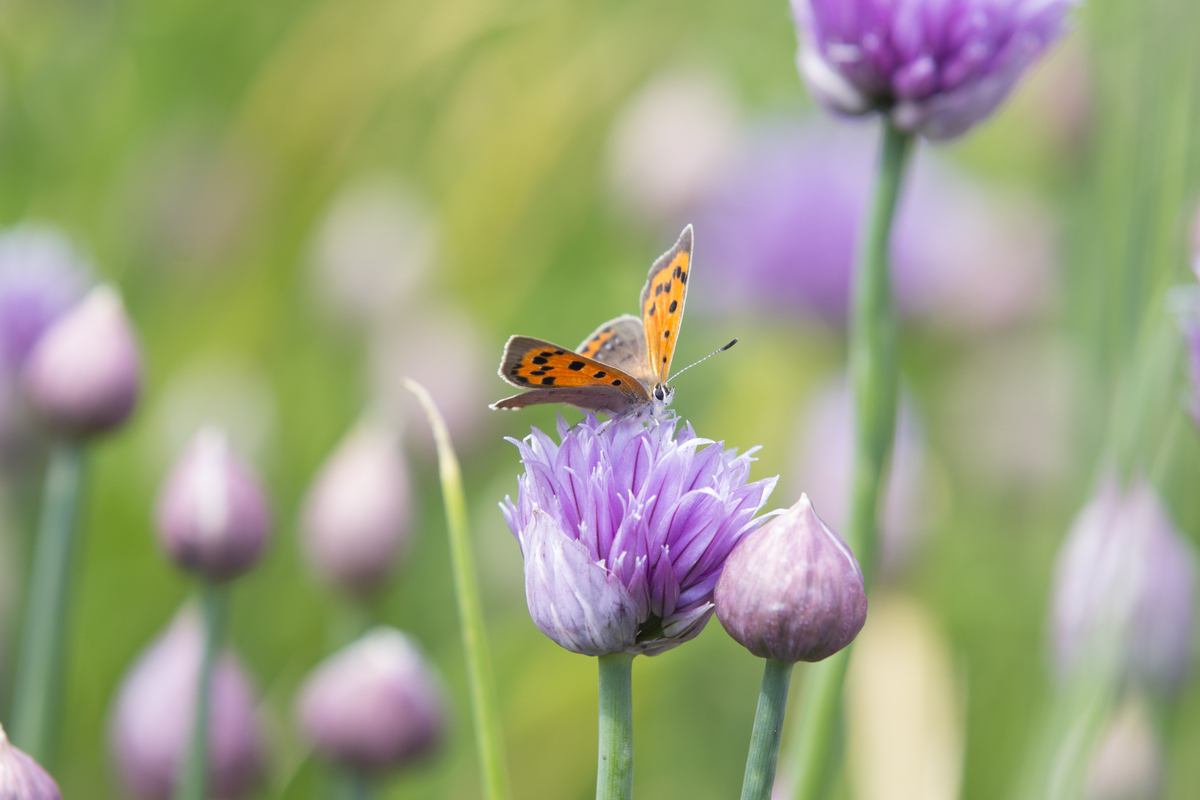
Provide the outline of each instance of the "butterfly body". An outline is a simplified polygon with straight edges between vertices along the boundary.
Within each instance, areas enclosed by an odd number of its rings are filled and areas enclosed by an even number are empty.
[[[495,409],[514,409],[542,403],[564,403],[591,411],[604,411],[616,416],[662,417],[673,399],[674,389],[667,384],[671,361],[683,313],[693,242],[691,225],[685,228],[675,245],[654,262],[640,297],[641,318],[626,314],[603,324],[573,350],[542,340],[516,335],[507,341],[499,371],[500,378],[527,391],[492,404]]]

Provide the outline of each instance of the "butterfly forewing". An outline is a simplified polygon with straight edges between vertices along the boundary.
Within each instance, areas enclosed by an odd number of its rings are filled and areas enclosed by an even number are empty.
[[[691,264],[693,241],[693,229],[689,224],[683,231],[675,245],[655,261],[651,268],[647,282],[641,294],[641,309],[649,368],[657,385],[666,384],[683,313]]]
[[[531,390],[495,403],[492,408],[517,408],[529,405],[552,402],[564,402],[583,408],[624,413],[648,402],[650,398],[649,392],[641,382],[621,369],[545,341],[522,336],[510,337],[506,346],[499,373],[502,378],[513,385]]]

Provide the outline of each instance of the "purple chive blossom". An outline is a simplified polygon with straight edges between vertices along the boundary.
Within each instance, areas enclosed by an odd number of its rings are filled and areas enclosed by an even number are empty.
[[[875,144],[867,130],[795,120],[759,126],[721,184],[700,205],[694,222],[705,231],[705,262],[720,272],[719,290],[698,284],[699,299],[710,305],[815,316],[840,326],[848,315],[853,263],[871,191]],[[1028,200],[988,190],[928,151],[915,161],[897,212],[890,252],[897,307],[902,315],[946,330],[981,330],[1012,324],[1050,306],[1054,286],[1053,217]]]
[[[790,0],[802,44],[796,61],[803,77],[817,99],[832,110],[847,114],[886,113],[897,127],[936,139],[954,139],[991,113],[1004,100],[1022,74],[1064,31],[1066,15],[1075,0]]]
[[[748,482],[753,450],[741,455],[719,443],[697,437],[691,426],[672,419],[652,428],[631,419],[600,421],[590,415],[572,428],[559,417],[559,445],[538,428],[517,445],[526,468],[515,504],[507,498],[501,508],[524,553],[527,602],[535,624],[556,643],[573,652],[594,656],[617,652],[656,655],[698,635],[713,613],[712,595],[727,556],[738,542],[762,521],[755,518],[774,487],[777,478]]]
[[[1197,561],[1194,545],[1176,531],[1165,507],[1147,481],[1138,477],[1122,490],[1111,477],[1078,515],[1060,551],[1056,566],[1053,590],[1052,627],[1056,666],[1060,676],[1068,676],[1099,658],[1116,658],[1125,673],[1152,687],[1172,692],[1180,686],[1191,665],[1196,593]]]
[[[14,371],[20,366],[44,330],[82,297],[89,284],[90,266],[73,248],[68,240],[54,228],[25,223],[0,235],[0,369]]]
[[[4,729],[0,726],[0,800],[61,800],[61,794],[54,779],[32,758],[12,745],[7,739]]]

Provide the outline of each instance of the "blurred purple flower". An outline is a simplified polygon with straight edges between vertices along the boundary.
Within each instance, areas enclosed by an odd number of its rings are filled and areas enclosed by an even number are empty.
[[[0,726],[0,800],[61,800],[61,794],[54,779],[31,757],[14,746],[9,742],[2,726]]]
[[[888,114],[897,127],[936,139],[956,138],[991,113],[1005,99],[1024,71],[1064,32],[1066,15],[1075,0],[790,0],[802,43],[797,62],[802,75],[816,98],[834,111],[853,115],[877,111]]]
[[[723,78],[707,70],[675,68],[655,76],[627,101],[614,121],[608,144],[609,180],[615,198],[633,222],[679,230],[688,222],[693,209],[721,180],[735,153],[739,128],[739,113],[734,93]]]
[[[180,566],[212,580],[224,580],[241,574],[256,564],[268,540],[271,524],[270,509],[260,483],[249,467],[232,452],[224,432],[214,427],[200,430],[172,469],[159,495],[156,516],[159,541],[168,555]]]
[[[109,431],[123,424],[134,410],[141,390],[141,356],[137,339],[118,292],[110,286],[100,286],[93,289],[67,313],[53,323],[37,341],[27,357],[20,376],[23,391],[36,415],[55,433],[76,437],[86,437]]]
[[[303,731],[319,754],[351,768],[373,772],[400,767],[430,754],[442,741],[446,723],[443,695],[440,683],[414,642],[398,630],[380,626],[319,664],[305,682],[298,703],[298,715]]]
[[[517,445],[526,468],[515,504],[507,498],[501,506],[509,526],[518,539],[524,556],[527,603],[535,624],[551,639],[570,651],[592,656],[616,652],[656,655],[698,635],[713,613],[712,595],[726,558],[737,543],[763,520],[755,517],[776,484],[776,478],[747,483],[754,449],[742,455],[710,440],[698,438],[690,426],[673,419],[649,428],[630,418],[600,422],[590,416],[572,427],[559,417],[560,446],[538,428]]]
[[[198,612],[189,604],[177,614],[167,631],[143,652],[123,680],[111,712],[109,728],[111,751],[122,782],[130,794],[145,800],[168,800],[173,796],[176,777],[180,771],[190,737],[203,647],[203,631]],[[236,657],[228,651],[219,657],[214,670],[210,702],[209,761],[210,779],[214,797],[228,800],[246,795],[258,785],[264,771],[264,740],[256,710],[255,691]]]
[[[853,421],[853,399],[847,380],[839,378],[818,389],[807,401],[801,415],[793,489],[807,493],[821,510],[823,518],[835,529],[844,528],[850,503],[854,440]],[[929,524],[924,476],[925,452],[921,423],[907,397],[902,397],[897,419],[896,434],[889,467],[881,518],[878,558],[881,573],[890,576],[902,571],[912,558]]]
[[[1194,545],[1178,533],[1153,488],[1143,478],[1135,478],[1124,491],[1109,477],[1075,520],[1060,551],[1055,568],[1052,615],[1055,661],[1060,676],[1068,676],[1096,659],[1116,658],[1126,673],[1152,687],[1170,691],[1178,688],[1190,667],[1195,613],[1197,565]]]
[[[18,369],[44,330],[82,297],[90,282],[91,268],[61,232],[51,227],[26,223],[0,234],[0,369],[11,372]]]
[[[389,426],[377,421],[362,422],[348,434],[321,468],[308,492],[303,511],[304,553],[312,569],[325,581],[353,594],[365,594],[377,589],[395,570],[409,546],[410,500],[409,479],[399,437]]]
[[[872,136],[864,129],[785,121],[751,133],[741,158],[724,183],[697,212],[696,228],[704,232],[705,262],[721,274],[699,295],[711,304],[810,314],[840,325],[848,314],[852,269],[861,223],[868,204],[874,158]],[[922,153],[906,186],[897,215],[892,243],[892,273],[900,313],[946,328],[971,330],[1004,325],[1047,307],[1053,290],[1053,230],[1046,214],[1032,202],[986,193],[929,153]]]
[[[714,592],[715,612],[728,634],[758,657],[786,663],[821,661],[844,648],[856,637],[866,621],[867,609],[863,574],[856,558],[841,538],[818,518],[806,494],[790,509],[744,537],[727,559]]]

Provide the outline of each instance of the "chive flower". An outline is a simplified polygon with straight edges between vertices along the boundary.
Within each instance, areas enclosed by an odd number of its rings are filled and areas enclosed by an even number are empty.
[[[799,661],[818,662],[843,649],[855,638],[866,622],[867,604],[862,570],[848,546],[817,516],[806,494],[784,513],[749,535],[734,549],[716,586],[715,603],[719,620],[729,635],[757,656],[789,664]]]
[[[885,113],[900,130],[920,133],[931,139],[952,139],[992,113],[1010,92],[1024,71],[1064,32],[1066,15],[1075,0],[790,0],[802,45],[796,62],[814,97],[832,110],[846,114]]]
[[[0,234],[0,368],[10,371],[18,369],[45,329],[77,303],[87,289],[91,268],[60,232],[50,227],[26,223]]]
[[[1099,658],[1116,659],[1124,674],[1149,687],[1170,692],[1177,689],[1190,670],[1194,635],[1197,565],[1195,546],[1176,531],[1164,505],[1148,482],[1138,477],[1123,489],[1109,477],[1076,518],[1060,550],[1054,575],[1052,621],[1055,662],[1060,677],[1067,677]]]
[[[178,776],[184,763],[192,729],[204,642],[203,626],[196,608],[188,604],[178,612],[165,632],[140,655],[123,679],[109,716],[110,751],[120,780],[128,795],[145,800],[170,800],[174,795]],[[214,797],[232,799],[248,795],[260,785],[266,769],[266,744],[252,683],[239,659],[228,648],[219,656],[214,668],[210,698],[209,773]]]
[[[8,741],[4,729],[0,726],[0,800],[61,800],[61,794],[54,779],[31,757],[14,746]]]
[[[560,443],[536,428],[522,441],[510,439],[518,448],[527,472],[519,478],[518,501],[505,500],[500,507],[523,552],[527,601],[534,623],[553,641],[572,652],[595,656],[619,652],[656,655],[698,635],[713,613],[712,595],[726,558],[735,545],[763,520],[757,517],[778,478],[748,482],[754,448],[742,455],[718,442],[698,437],[690,425],[672,418],[651,427],[631,418],[601,421],[590,415],[572,428],[560,417],[557,425]]]
[[[379,626],[320,663],[304,683],[297,702],[297,716],[302,730],[319,755],[350,768],[372,774],[409,765],[433,753],[445,739],[446,711],[441,682],[414,640],[394,628]]]

